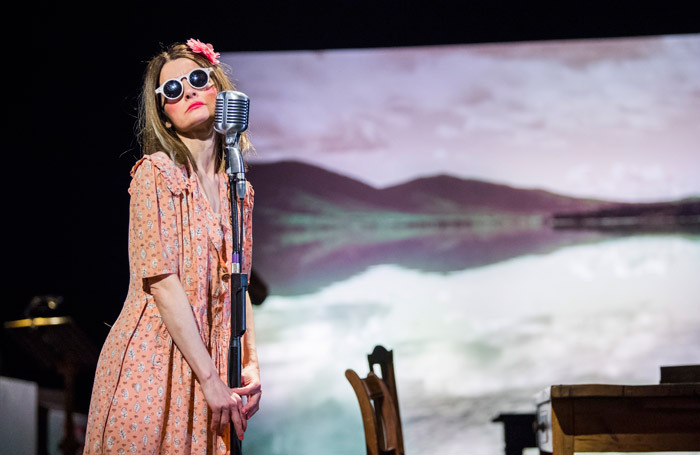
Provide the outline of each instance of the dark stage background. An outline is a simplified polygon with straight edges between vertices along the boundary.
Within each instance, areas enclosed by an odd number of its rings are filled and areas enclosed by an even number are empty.
[[[10,275],[5,275],[7,293],[1,312],[2,321],[20,319],[32,296],[50,294],[64,297],[61,313],[70,315],[99,347],[124,300],[128,281],[127,242],[129,170],[140,153],[134,134],[136,100],[146,60],[159,51],[161,45],[193,37],[214,45],[218,52],[385,47],[680,34],[700,32],[700,24],[691,12],[691,2],[658,1],[524,2],[511,0],[466,2],[370,1],[323,2],[203,2],[95,3],[81,7],[50,2],[35,3],[24,15],[26,22],[17,40],[15,63],[31,61],[30,101],[22,103],[26,118],[37,119],[5,131],[22,135],[19,163],[6,170],[10,217],[5,219],[5,238],[10,247]],[[38,381],[41,386],[60,386],[60,379],[27,363],[25,354],[3,340],[0,374]],[[79,380],[78,410],[87,411],[92,372],[84,372]]]

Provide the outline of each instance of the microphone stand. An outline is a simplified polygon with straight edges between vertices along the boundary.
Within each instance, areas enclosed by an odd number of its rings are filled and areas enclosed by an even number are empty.
[[[243,245],[243,202],[245,197],[246,185],[243,160],[238,144],[240,132],[226,134],[226,148],[227,172],[229,183],[231,210],[231,224],[233,231],[233,244],[230,280],[231,298],[231,332],[228,355],[228,387],[237,388],[241,386],[242,338],[246,330],[246,294],[248,283],[248,274],[242,273]],[[242,455],[241,442],[237,436],[232,422],[230,422],[231,455]]]

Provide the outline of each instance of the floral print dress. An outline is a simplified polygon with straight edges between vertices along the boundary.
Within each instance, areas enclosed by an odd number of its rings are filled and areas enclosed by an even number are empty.
[[[219,178],[220,215],[213,212],[194,172],[188,177],[185,166],[175,164],[165,153],[160,152],[140,159],[132,169],[129,238],[130,284],[126,301],[105,342],[98,361],[89,412],[84,454],[227,454],[230,450],[229,434],[220,437],[209,430],[210,413],[200,384],[167,330],[146,284],[145,278],[166,274],[177,274],[186,292],[202,341],[210,353],[223,381],[227,383],[227,357],[230,332],[230,262],[232,243],[228,178]],[[253,189],[248,185],[244,206],[244,239],[243,272],[249,274],[251,262]]]

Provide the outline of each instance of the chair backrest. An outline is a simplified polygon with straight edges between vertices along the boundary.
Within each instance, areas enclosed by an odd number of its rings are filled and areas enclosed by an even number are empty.
[[[370,371],[366,377],[362,378],[352,369],[346,370],[345,375],[355,392],[360,407],[365,435],[367,455],[404,455],[403,440],[393,368],[393,356],[391,351],[387,351],[382,346],[377,346],[372,354],[368,356]],[[379,364],[382,370],[382,378],[378,377],[373,371],[373,364]]]
[[[390,351],[380,345],[376,345],[372,353],[367,356],[368,358],[369,371],[374,373],[374,365],[380,365],[381,379],[383,380],[390,392],[396,407],[396,413],[400,420],[399,402],[396,385],[393,360],[393,350]]]
[[[355,391],[361,411],[365,436],[367,455],[403,455],[403,442],[400,438],[400,424],[394,402],[388,389],[382,380],[371,371],[366,378],[360,378],[354,370],[347,369],[345,375]]]

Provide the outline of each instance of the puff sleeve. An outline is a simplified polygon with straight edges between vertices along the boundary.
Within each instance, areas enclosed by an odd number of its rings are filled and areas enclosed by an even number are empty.
[[[131,195],[129,233],[129,252],[132,277],[144,279],[144,291],[149,292],[145,279],[150,277],[167,274],[178,274],[179,270],[178,260],[180,247],[179,234],[180,226],[176,200],[178,196],[173,193],[167,184],[167,178],[158,166],[154,165],[150,157],[145,157],[136,164],[132,171],[132,180],[129,190]]]

